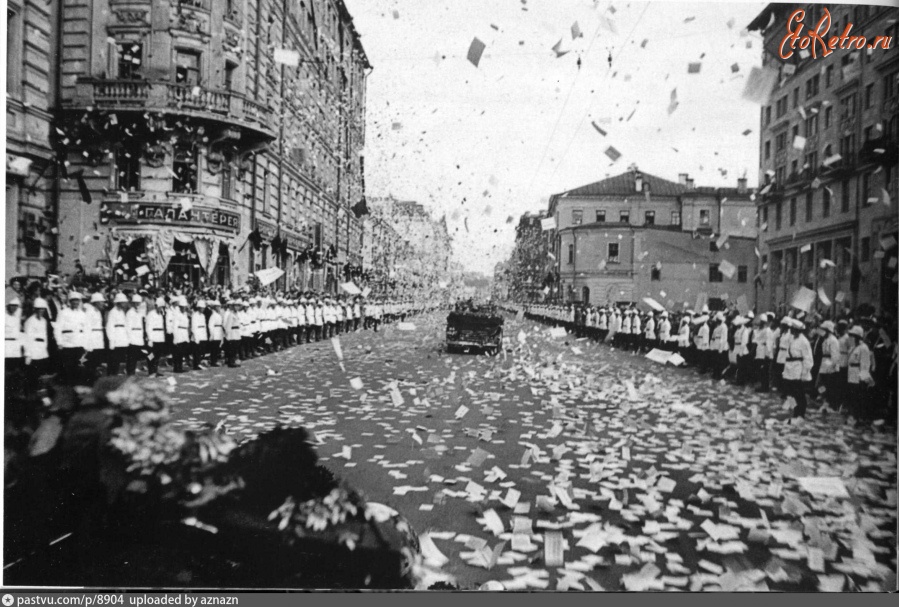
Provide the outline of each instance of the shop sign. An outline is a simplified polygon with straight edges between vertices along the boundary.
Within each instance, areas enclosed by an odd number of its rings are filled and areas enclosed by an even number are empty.
[[[141,224],[159,224],[198,227],[208,227],[236,232],[240,232],[240,214],[219,209],[210,209],[195,206],[187,210],[179,206],[160,204],[146,204],[116,205],[106,203],[107,210],[103,214],[104,224],[111,219],[120,224],[136,223]]]

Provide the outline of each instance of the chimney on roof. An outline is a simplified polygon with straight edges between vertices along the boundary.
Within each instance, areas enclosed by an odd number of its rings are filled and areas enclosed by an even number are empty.
[[[642,174],[639,172],[635,172],[635,188],[637,192],[642,192],[644,183]]]
[[[747,179],[745,177],[737,179],[737,189],[739,193],[744,194],[747,192]]]
[[[694,179],[690,177],[687,177],[685,186],[690,190],[694,190]]]
[[[682,185],[686,185],[689,177],[687,173],[681,173],[683,174],[679,174],[679,183]]]

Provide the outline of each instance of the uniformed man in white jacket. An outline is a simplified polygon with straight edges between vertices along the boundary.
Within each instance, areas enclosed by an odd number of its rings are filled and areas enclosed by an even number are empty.
[[[42,298],[37,298],[33,303],[34,313],[24,321],[23,346],[25,363],[26,389],[31,390],[36,390],[38,385],[38,377],[52,372],[49,356],[50,348],[50,338],[52,330],[48,316],[48,302]]]
[[[209,335],[208,330],[207,319],[205,313],[206,304],[204,300],[198,300],[192,313],[190,321],[191,341],[191,346],[193,357],[192,366],[194,370],[198,370],[208,348]]]
[[[68,307],[60,309],[54,325],[54,335],[58,349],[59,363],[58,371],[61,378],[66,381],[74,381],[81,366],[81,359],[85,353],[86,339],[86,327],[87,321],[85,313],[82,307],[82,295],[76,291],[71,291],[68,296]]]
[[[239,312],[240,304],[238,300],[231,300],[227,302],[227,309],[222,319],[224,343],[226,363],[229,368],[235,368],[240,366],[237,360],[238,351],[243,338],[242,325]]]
[[[783,373],[784,387],[788,397],[792,396],[796,403],[793,412],[793,418],[804,418],[807,404],[805,390],[806,382],[811,381],[811,372],[813,364],[813,356],[810,344],[804,333],[805,327],[804,323],[795,319],[790,319],[789,325],[792,337],[787,350]]]
[[[85,306],[85,323],[86,338],[85,345],[86,351],[85,366],[90,377],[95,377],[100,364],[106,360],[107,354],[106,339],[104,325],[104,312],[107,301],[101,293],[93,293],[90,298],[90,303]]]
[[[840,368],[840,345],[835,333],[836,329],[833,321],[827,320],[820,325],[820,329],[825,333],[824,341],[822,347],[822,359],[818,375],[818,379],[825,403],[825,407],[836,408],[840,405],[836,398],[838,391],[838,383]]]
[[[209,302],[211,312],[208,319],[209,343],[210,367],[218,367],[224,336],[224,332],[223,317],[221,311],[221,303],[216,298]]]
[[[106,332],[109,346],[108,351],[107,374],[113,376],[118,374],[120,365],[126,362],[130,339],[127,320],[128,298],[124,293],[117,293],[113,299],[114,307],[107,315],[106,326]]]
[[[870,395],[870,388],[874,386],[874,381],[872,375],[874,360],[869,347],[865,341],[865,335],[862,326],[855,325],[846,334],[854,341],[848,357],[847,389],[850,396],[849,401],[852,407],[852,414],[857,418],[867,418],[875,408],[875,400]]]
[[[148,361],[148,375],[157,377],[161,377],[159,370],[160,360],[164,357],[166,343],[165,322],[164,312],[165,304],[165,298],[159,297],[155,301],[147,299],[148,309],[145,319],[146,333],[150,351],[147,357]]]
[[[21,300],[16,296],[8,300],[6,306],[5,329],[5,371],[7,379],[7,385],[9,390],[9,378],[11,374],[21,372],[24,366],[23,359],[24,336],[22,328],[20,312]]]
[[[781,393],[786,397],[783,380],[783,373],[789,347],[790,343],[793,338],[791,327],[793,320],[789,317],[784,317],[781,321],[781,334],[778,343],[778,348],[775,360],[774,367],[775,371],[773,377],[776,386]]]
[[[755,345],[755,353],[754,357],[755,371],[755,378],[759,381],[758,392],[769,392],[769,377],[768,373],[770,366],[770,357],[767,349],[770,339],[771,330],[769,326],[769,319],[767,314],[761,314],[758,318],[758,327],[753,336],[753,341]]]
[[[185,372],[184,365],[184,359],[189,358],[190,354],[191,335],[190,332],[190,316],[188,312],[188,301],[183,295],[176,298],[175,307],[172,311],[173,325],[173,347],[174,351],[173,360],[173,370],[176,374]]]
[[[133,376],[136,372],[138,362],[144,358],[144,349],[146,345],[144,319],[144,315],[141,310],[144,306],[143,299],[140,295],[134,294],[131,300],[131,308],[126,312],[126,317],[129,333],[129,344],[126,367],[126,371],[129,376]]]

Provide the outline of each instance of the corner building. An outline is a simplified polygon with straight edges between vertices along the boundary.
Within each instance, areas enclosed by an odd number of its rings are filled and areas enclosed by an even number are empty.
[[[763,66],[779,73],[768,103],[761,108],[759,220],[759,245],[762,267],[759,303],[772,309],[788,304],[802,286],[823,294],[827,301],[819,300],[819,310],[827,315],[864,305],[895,315],[897,308],[896,241],[899,237],[897,206],[899,175],[899,52],[899,8],[854,5],[769,5],[747,27],[764,35]],[[798,8],[805,9],[805,31],[817,24],[827,6],[833,20],[826,39],[842,33],[850,23],[852,36],[864,35],[870,43],[878,36],[893,36],[890,49],[835,49],[830,55],[813,57],[797,48],[789,59],[781,60],[779,50],[791,12]]]
[[[364,197],[363,167],[365,79],[370,67],[348,11],[340,0],[65,0],[62,4],[62,61],[59,144],[68,169],[60,191],[60,271],[111,276],[115,279],[172,286],[241,285],[257,270],[279,266],[286,273],[276,286],[334,290],[351,268],[361,265],[362,226],[349,209]]]

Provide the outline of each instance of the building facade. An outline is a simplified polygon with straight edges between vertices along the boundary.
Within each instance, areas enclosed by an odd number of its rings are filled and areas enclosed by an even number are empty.
[[[59,187],[60,271],[167,285],[244,285],[257,270],[279,266],[286,273],[276,286],[333,290],[361,266],[362,224],[349,209],[364,197],[363,165],[365,78],[370,66],[342,0],[133,0],[71,0],[61,4],[60,152],[68,169]]]
[[[516,227],[515,242],[508,264],[509,277],[508,284],[510,298],[516,301],[538,302],[543,300],[548,293],[545,289],[551,289],[556,283],[556,268],[548,254],[552,233],[543,229],[541,221],[545,218],[545,213],[524,213]]]
[[[824,14],[822,5],[771,5],[759,14],[748,27],[764,35],[763,66],[779,71],[779,78],[767,104],[761,108],[759,226],[759,245],[762,265],[760,301],[770,308],[789,303],[794,293],[803,286],[819,292],[818,308],[826,314],[863,305],[894,314],[897,310],[896,251],[899,186],[899,58],[894,48],[899,39],[899,8],[843,5],[828,5],[832,21],[829,36],[842,33],[851,23],[851,35],[893,36],[891,49],[835,50],[829,56],[813,58],[798,49],[788,60],[780,59],[779,46],[792,10],[805,8],[805,27],[813,27]]]
[[[56,76],[56,30],[58,3],[39,0],[8,0],[7,5],[7,22],[6,189],[6,276],[8,282],[19,276],[24,279],[44,276],[55,269],[57,229],[55,177],[58,171],[51,141],[57,85]]]
[[[437,291],[444,292],[453,281],[452,262],[452,239],[449,234],[445,216],[436,220],[422,204],[412,201],[402,201],[389,197],[370,199],[373,216],[391,228],[385,232],[390,238],[397,236],[397,241],[392,246],[394,251],[393,262],[387,269],[386,277],[382,277],[381,282],[387,282],[383,289],[387,293],[430,296]]]
[[[634,169],[628,172],[551,197],[547,215],[556,221],[550,236],[550,256],[555,264],[559,283],[550,287],[550,298],[559,301],[577,301],[594,305],[636,303],[648,296],[671,308],[692,307],[698,302],[720,307],[739,301],[750,307],[754,306],[757,263],[755,244],[757,234],[754,195],[746,186],[746,179],[739,179],[737,188],[696,187],[688,175],[682,174],[678,184]]]

